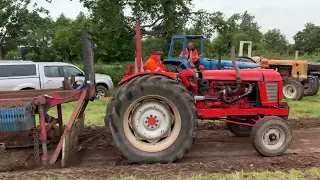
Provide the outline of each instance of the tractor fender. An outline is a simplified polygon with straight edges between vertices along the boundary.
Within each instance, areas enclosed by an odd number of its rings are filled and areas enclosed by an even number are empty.
[[[153,74],[158,75],[162,75],[172,79],[175,80],[177,79],[177,75],[175,73],[171,72],[138,72],[140,73],[136,73],[124,76],[118,84],[119,85],[121,85],[128,81],[129,81],[134,78],[138,76],[149,75]]]

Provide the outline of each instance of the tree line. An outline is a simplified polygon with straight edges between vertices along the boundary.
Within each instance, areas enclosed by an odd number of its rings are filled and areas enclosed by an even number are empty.
[[[0,59],[21,59],[21,51],[24,47],[28,48],[27,58],[34,61],[64,61],[75,62],[82,59],[80,33],[84,31],[91,34],[94,42],[97,46],[95,50],[95,60],[101,62],[132,61],[135,54],[135,25],[141,24],[143,37],[142,46],[144,58],[155,49],[160,49],[167,53],[172,35],[187,34],[202,34],[206,37],[205,46],[206,57],[215,57],[228,54],[228,45],[230,41],[238,47],[240,40],[253,41],[253,52],[260,55],[266,52],[273,52],[281,54],[293,54],[297,50],[306,54],[320,54],[320,26],[308,22],[303,29],[294,36],[295,44],[290,44],[279,29],[271,29],[265,33],[261,33],[261,28],[253,15],[248,12],[236,13],[230,17],[225,17],[222,11],[210,13],[203,10],[192,11],[192,0],[80,0],[89,11],[89,16],[81,13],[74,19],[67,18],[62,14],[55,20],[50,17],[48,10],[31,3],[30,0],[0,0],[0,46]],[[126,16],[123,11],[129,7],[132,11],[132,16]],[[32,11],[28,10],[29,5],[35,6]]]

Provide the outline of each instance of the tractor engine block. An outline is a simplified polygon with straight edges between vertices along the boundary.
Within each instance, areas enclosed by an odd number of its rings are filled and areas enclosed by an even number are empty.
[[[194,97],[198,100],[197,105],[200,108],[215,108],[219,107],[228,108],[232,107],[237,108],[251,108],[255,101],[256,94],[254,90],[256,86],[256,83],[246,82],[237,83],[236,81],[217,81],[213,80],[211,81],[202,79],[198,79],[198,84],[197,82],[198,90],[198,95]]]

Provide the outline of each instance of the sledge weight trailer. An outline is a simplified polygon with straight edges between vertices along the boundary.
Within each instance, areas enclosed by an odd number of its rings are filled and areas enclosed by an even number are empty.
[[[184,58],[186,53],[187,43],[190,42],[199,42],[199,49],[198,49],[200,56],[199,62],[199,66],[203,66],[205,71],[206,70],[217,70],[232,69],[234,68],[233,63],[229,60],[213,59],[205,58],[204,51],[204,37],[201,35],[177,35],[172,37],[169,51],[167,59],[163,60],[163,64],[165,65],[167,71],[172,72],[180,72],[184,69],[192,69],[192,67],[186,59]],[[255,63],[249,62],[238,62],[237,60],[237,65],[239,69],[253,69],[261,67],[259,66],[261,65]],[[176,44],[180,44],[178,43],[182,42],[180,52],[178,53],[182,52],[182,57],[180,58],[174,54]]]
[[[79,84],[75,81],[75,77],[66,77],[62,83],[63,88],[56,89],[36,90],[14,91],[4,91],[0,92],[0,144],[2,149],[34,147],[34,157],[37,164],[54,164],[57,160],[61,158],[61,164],[64,168],[67,164],[69,155],[77,145],[79,137],[82,131],[84,124],[84,112],[88,103],[95,99],[95,74],[92,47],[89,35],[82,33],[81,38],[82,42],[85,78],[84,84]],[[77,101],[76,106],[68,122],[64,127],[62,116],[62,104]],[[51,108],[56,108],[58,117],[49,116],[47,113]],[[35,118],[35,114],[39,114],[39,127],[36,126]]]
[[[288,104],[282,101],[282,92],[283,84],[280,74],[274,70],[263,69],[239,70],[236,64],[234,47],[231,47],[231,54],[235,70],[203,70],[202,65],[199,72],[187,69],[179,73],[167,72],[144,72],[138,68],[137,72],[132,73],[133,66],[129,67],[123,79],[119,82],[120,88],[108,105],[105,120],[107,128],[111,132],[114,146],[119,149],[123,157],[132,163],[164,163],[173,162],[182,158],[190,149],[196,136],[198,119],[204,119],[219,120],[226,123],[230,131],[237,136],[246,137],[251,135],[254,148],[261,154],[265,156],[277,156],[283,154],[291,143],[291,132],[284,120],[288,118],[289,110]],[[137,56],[141,55],[140,38],[140,29],[137,28],[136,42]],[[135,65],[141,68],[141,61],[137,60]]]

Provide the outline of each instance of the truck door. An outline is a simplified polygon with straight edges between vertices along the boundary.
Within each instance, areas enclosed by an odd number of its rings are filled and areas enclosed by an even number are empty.
[[[61,88],[62,86],[62,81],[64,80],[63,75],[63,74],[60,69],[59,71],[59,66],[55,66],[50,65],[46,66],[43,66],[43,72],[44,72],[42,76],[42,89],[52,89]]]
[[[75,80],[78,81],[79,84],[83,84],[84,82],[84,73],[78,68],[74,66],[70,66],[66,65],[65,66],[61,66],[63,69],[64,76],[69,77],[71,77],[73,75],[75,76]]]

